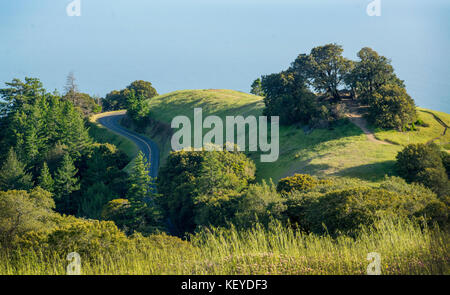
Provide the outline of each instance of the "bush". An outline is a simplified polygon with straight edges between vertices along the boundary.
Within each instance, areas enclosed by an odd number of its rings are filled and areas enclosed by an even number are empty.
[[[277,187],[277,192],[284,194],[289,193],[293,191],[301,191],[310,189],[324,182],[319,180],[314,177],[307,174],[296,174],[293,176],[287,177],[279,180]]]
[[[77,220],[65,226],[60,227],[49,234],[46,238],[46,243],[49,249],[62,255],[66,255],[71,252],[77,252],[85,259],[94,260],[106,253],[114,253],[118,249],[126,245],[128,241],[124,233],[120,231],[114,223],[110,221],[87,220],[77,219]]]
[[[16,190],[12,190],[4,192],[0,192],[0,244],[6,247],[12,245],[20,236],[32,231],[40,232],[41,231],[49,230],[55,226],[54,220],[55,214],[52,210],[55,205],[50,193],[38,187],[29,192]]]
[[[276,188],[272,181],[268,184],[264,181],[260,184],[252,184],[243,194],[240,200],[237,211],[235,215],[234,222],[237,226],[248,228],[258,223],[260,223],[267,226],[272,219],[283,220],[285,219],[283,213],[287,208],[284,202],[285,200],[277,193]]]
[[[313,202],[306,212],[306,218],[311,224],[311,229],[313,232],[320,233],[327,231],[331,234],[336,234],[340,232],[350,233],[355,232],[362,226],[367,226],[371,225],[380,218],[393,217],[410,216],[409,206],[410,204],[409,196],[388,191],[383,189],[362,187],[355,189],[336,191],[326,194],[322,197],[318,198],[316,202]],[[422,200],[416,200],[423,209],[427,204],[422,202]]]
[[[410,182],[417,182],[421,183],[441,196],[447,194],[449,189],[449,184],[448,177],[445,170],[439,149],[435,144],[410,144],[397,154],[396,159],[397,159],[396,166],[397,173],[407,181]]]
[[[389,177],[377,186],[369,187],[362,182],[349,179],[335,180],[325,185],[319,185],[307,191],[295,191],[285,195],[285,204],[287,208],[283,213],[290,223],[303,231],[320,233],[324,233],[323,223],[332,235],[337,231],[356,232],[360,223],[364,225],[371,225],[376,219],[389,217],[400,218],[406,217],[411,218],[424,218],[431,223],[438,222],[441,226],[448,223],[448,204],[443,200],[439,200],[434,192],[420,184],[409,184],[399,177]]]

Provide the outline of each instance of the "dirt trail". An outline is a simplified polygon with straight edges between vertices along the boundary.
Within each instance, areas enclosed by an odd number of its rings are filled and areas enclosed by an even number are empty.
[[[363,109],[365,108],[358,105],[350,100],[349,100],[345,102],[345,103],[347,107],[348,111],[346,115],[352,123],[359,127],[366,135],[369,141],[380,144],[388,145],[392,145],[391,143],[384,141],[376,139],[376,138],[373,132],[368,128],[366,119],[363,116]]]

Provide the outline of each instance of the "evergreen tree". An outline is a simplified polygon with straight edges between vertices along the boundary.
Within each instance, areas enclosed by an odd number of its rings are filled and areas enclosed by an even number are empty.
[[[149,176],[149,172],[150,166],[147,161],[142,152],[139,152],[134,162],[134,166],[130,174],[129,178],[130,188],[128,192],[128,199],[132,202],[141,202],[150,199],[153,193],[153,188],[154,184],[153,179]]]
[[[11,148],[9,151],[5,162],[0,170],[0,189],[5,191],[10,190],[30,190],[33,186],[32,175],[26,172],[25,165],[20,162],[17,158],[15,151]]]
[[[48,166],[46,162],[44,162],[43,167],[41,171],[41,175],[38,178],[38,183],[40,187],[47,191],[52,192],[54,191],[54,181],[50,173]]]
[[[76,191],[80,189],[80,185],[76,176],[77,170],[73,163],[73,161],[69,154],[65,154],[62,161],[60,168],[56,171],[55,176],[55,181],[54,190],[56,199],[57,207],[65,212],[70,212],[72,205],[71,194]]]

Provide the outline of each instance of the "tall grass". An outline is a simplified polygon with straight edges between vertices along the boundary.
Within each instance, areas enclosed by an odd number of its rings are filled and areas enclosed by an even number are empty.
[[[120,249],[115,253],[106,253],[92,262],[82,260],[82,274],[89,274],[365,274],[369,263],[366,259],[368,252],[378,252],[381,256],[381,274],[450,274],[449,261],[449,233],[438,229],[423,228],[410,221],[395,222],[390,220],[381,222],[374,228],[363,228],[357,238],[342,236],[335,238],[301,233],[277,223],[271,224],[267,230],[259,226],[241,232],[234,228],[205,230],[191,237],[191,242],[185,242],[166,236],[158,236],[160,240],[169,242],[155,242],[150,238],[138,238],[126,248]],[[64,256],[56,253],[41,253],[34,251],[25,251],[15,254],[3,252],[0,256],[0,274],[65,274],[66,265],[70,262],[64,260]]]

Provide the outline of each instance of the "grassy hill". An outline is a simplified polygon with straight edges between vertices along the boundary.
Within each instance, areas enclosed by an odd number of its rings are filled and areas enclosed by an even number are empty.
[[[434,114],[450,125],[450,115],[445,113],[418,108],[419,117],[430,127],[418,127],[418,131],[404,132],[375,130],[375,138],[393,143],[389,145],[383,145],[367,140],[367,136],[356,126],[345,120],[332,130],[326,129],[316,129],[306,134],[301,126],[280,126],[280,155],[278,161],[271,163],[261,163],[258,152],[248,154],[256,163],[258,170],[258,179],[272,179],[276,180],[295,173],[307,173],[319,176],[344,176],[361,178],[365,180],[376,181],[384,178],[384,174],[391,174],[397,152],[401,150],[404,145],[411,143],[427,142],[434,139],[448,149],[450,140],[450,131],[443,137],[437,139],[442,133],[444,129],[433,116]],[[163,164],[170,150],[170,123],[173,117],[180,115],[185,115],[193,120],[193,109],[200,106],[203,110],[203,117],[210,115],[215,115],[224,119],[226,115],[261,116],[264,105],[261,97],[231,90],[211,90],[187,90],[177,91],[156,97],[148,101],[151,118],[160,123],[149,126],[144,133],[159,144],[162,153],[161,158]]]

